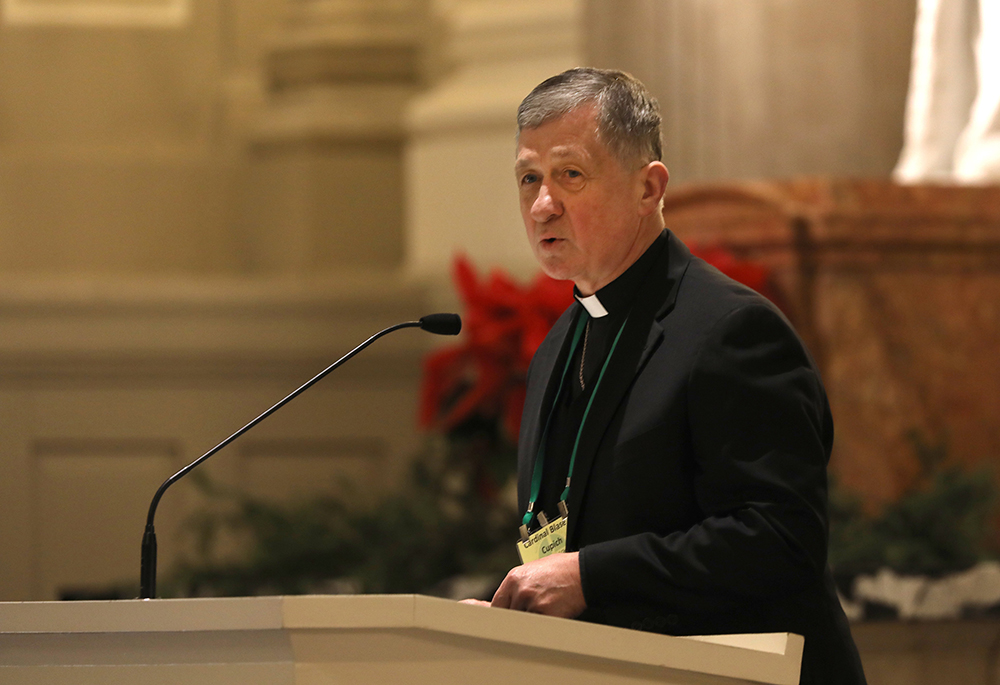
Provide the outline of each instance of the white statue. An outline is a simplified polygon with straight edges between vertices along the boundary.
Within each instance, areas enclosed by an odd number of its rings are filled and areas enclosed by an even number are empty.
[[[1000,0],[918,0],[912,66],[906,112],[904,148],[892,176],[900,183],[931,182],[969,184],[1000,183]]]

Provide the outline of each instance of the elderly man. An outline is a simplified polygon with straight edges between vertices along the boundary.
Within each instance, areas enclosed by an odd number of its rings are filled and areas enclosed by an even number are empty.
[[[519,498],[524,516],[521,551],[526,563],[512,570],[496,592],[491,605],[678,635],[791,631],[806,636],[801,683],[863,684],[862,667],[827,567],[826,469],[833,438],[832,420],[820,377],[809,354],[785,318],[770,302],[696,258],[664,226],[660,208],[669,173],[661,160],[660,119],[656,102],[636,79],[621,72],[576,68],[542,82],[519,106],[516,175],[527,238],[543,270],[552,277],[574,281],[577,300],[556,323],[532,360],[519,445]],[[533,530],[552,529],[544,544],[533,544]]]

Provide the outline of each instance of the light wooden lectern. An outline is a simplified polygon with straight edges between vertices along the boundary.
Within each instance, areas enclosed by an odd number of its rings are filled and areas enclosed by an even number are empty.
[[[794,634],[775,634],[678,638],[510,611],[473,606],[423,596],[395,595],[391,596],[307,596],[91,602],[0,603],[0,683],[7,685],[256,685],[473,684],[564,683],[568,685],[646,683],[695,685],[751,683],[797,684],[804,639]]]

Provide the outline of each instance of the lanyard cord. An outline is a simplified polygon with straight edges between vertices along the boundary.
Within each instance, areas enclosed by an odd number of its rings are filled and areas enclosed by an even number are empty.
[[[584,328],[589,318],[589,314],[584,311],[574,332],[570,348],[553,404],[548,415],[536,458],[532,480],[530,497],[526,512],[522,520],[522,525],[529,525],[534,515],[533,509],[540,492],[547,439],[552,419],[553,411],[559,400],[565,380],[578,344]]]
[[[567,359],[553,403],[548,415],[535,462],[531,486],[530,499],[521,524],[527,527],[534,516],[534,507],[540,493],[546,446],[553,413],[561,395],[567,373],[571,365],[575,351],[584,328],[589,320],[589,314],[584,314],[576,326]],[[627,316],[614,339],[594,385],[584,411],[572,450],[565,488],[560,498],[561,503],[568,500],[571,479],[583,430],[585,424],[599,387],[627,322]]]

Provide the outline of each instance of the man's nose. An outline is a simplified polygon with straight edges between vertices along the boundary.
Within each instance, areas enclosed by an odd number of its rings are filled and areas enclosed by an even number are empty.
[[[548,221],[561,215],[562,211],[562,206],[556,197],[553,196],[548,185],[543,183],[539,188],[539,192],[531,208],[531,216],[536,222],[543,223]]]

